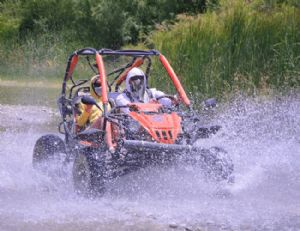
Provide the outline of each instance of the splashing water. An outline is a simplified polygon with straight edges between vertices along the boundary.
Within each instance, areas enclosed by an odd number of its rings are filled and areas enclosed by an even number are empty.
[[[73,192],[71,176],[71,166],[69,166],[67,176],[45,176],[33,171],[31,164],[31,157],[34,143],[41,134],[49,130],[49,124],[55,115],[50,108],[42,113],[40,107],[0,106],[0,119],[4,128],[0,132],[0,230],[181,230],[185,228],[207,230],[300,230],[300,95],[278,97],[271,99],[260,99],[238,98],[227,105],[223,105],[213,116],[212,123],[222,125],[223,129],[216,135],[210,139],[198,140],[198,146],[222,146],[229,152],[235,165],[235,184],[227,188],[232,194],[228,197],[220,197],[215,194],[216,186],[204,180],[198,168],[188,166],[161,168],[147,168],[120,178],[109,184],[107,192],[104,197],[90,200],[79,197]],[[36,117],[31,120],[31,113]],[[6,113],[10,114],[9,120]]]

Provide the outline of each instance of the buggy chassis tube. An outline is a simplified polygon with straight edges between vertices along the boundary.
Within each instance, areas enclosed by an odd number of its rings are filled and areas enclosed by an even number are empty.
[[[69,58],[68,63],[65,74],[62,89],[62,94],[64,97],[66,90],[66,81],[71,77],[76,66],[78,62],[79,56],[80,55],[95,55],[96,63],[97,64],[98,72],[100,76],[100,81],[103,87],[102,88],[102,101],[104,108],[104,118],[107,118],[108,109],[108,105],[107,80],[106,76],[105,69],[102,57],[99,53],[100,52],[93,48],[85,48],[78,51],[75,51]],[[107,134],[106,142],[110,150],[114,150],[114,148],[112,142],[111,127],[109,124],[107,127],[107,119],[105,119],[104,122],[104,129],[106,130]],[[64,126],[66,130],[66,126],[65,117],[64,119]]]
[[[107,108],[105,107],[108,103],[108,96],[107,91],[108,87],[107,86],[107,82],[105,70],[103,60],[101,54],[100,56],[98,52],[96,52],[96,61],[99,73],[100,74],[101,84],[105,86],[103,87],[102,88],[102,101],[104,105],[104,112],[105,116],[107,112]]]
[[[203,150],[202,148],[193,146],[191,145],[168,144],[163,144],[146,141],[129,140],[125,140],[123,144],[125,148],[137,151],[154,151],[171,152],[173,153],[185,151],[189,152],[194,151],[199,151]]]
[[[186,106],[190,106],[190,101],[187,96],[180,82],[173,69],[164,55],[160,54],[159,57],[160,60],[167,72],[169,76],[173,82],[174,85],[176,89],[179,94],[180,97],[186,105]]]
[[[117,81],[117,84],[116,82],[117,90],[118,88],[126,78],[128,73],[129,73],[129,71],[135,67],[139,67],[140,66],[144,63],[144,59],[140,57],[138,58],[137,58],[131,66],[124,71],[126,72],[123,72]]]
[[[102,87],[102,102],[104,105],[104,114],[106,117],[107,111],[108,100],[107,87],[107,81],[105,69],[102,57],[96,49],[92,48],[86,48],[78,51],[75,51],[69,58],[68,63],[65,74],[63,86],[62,91],[62,95],[65,95],[66,85],[66,81],[71,77],[76,66],[78,62],[79,56],[80,55],[95,55],[96,62],[98,70],[100,77],[100,81],[103,86],[104,84],[104,87]]]

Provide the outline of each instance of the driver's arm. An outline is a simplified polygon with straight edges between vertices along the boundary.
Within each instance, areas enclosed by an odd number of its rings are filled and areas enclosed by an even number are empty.
[[[77,124],[79,127],[83,127],[86,126],[88,122],[91,123],[92,123],[100,117],[102,116],[102,112],[95,106],[91,106],[80,103],[79,106],[79,111],[82,113],[76,117]]]
[[[159,104],[160,102],[163,106],[170,107],[172,106],[172,100],[168,98],[162,98],[160,99],[159,100]],[[156,99],[160,97],[165,95],[165,93],[161,91],[155,89],[153,90],[152,91],[153,97]]]
[[[116,106],[126,106],[131,103],[127,96],[123,93],[119,95],[116,99]],[[120,111],[127,114],[129,113],[129,107],[123,107],[125,108],[120,108]]]

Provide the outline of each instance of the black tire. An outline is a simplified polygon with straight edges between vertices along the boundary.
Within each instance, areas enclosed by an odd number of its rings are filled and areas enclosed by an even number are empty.
[[[231,158],[229,157],[227,152],[221,148],[217,147],[213,147],[211,148],[203,151],[202,155],[201,156],[202,162],[202,166],[204,170],[205,175],[219,182],[221,181],[225,181],[229,183],[233,183],[234,182],[234,178],[233,174],[234,170],[234,166]]]
[[[90,148],[81,148],[77,153],[74,162],[72,174],[73,174],[73,182],[75,191],[80,195],[87,196],[98,196],[103,194],[105,190],[105,163],[104,156],[99,153],[101,151]]]
[[[55,159],[59,159],[61,163],[65,160],[66,155],[66,151],[64,141],[59,137],[55,135],[45,135],[39,138],[36,142],[33,152],[33,159],[32,161],[34,169],[38,167],[42,164],[48,161]]]

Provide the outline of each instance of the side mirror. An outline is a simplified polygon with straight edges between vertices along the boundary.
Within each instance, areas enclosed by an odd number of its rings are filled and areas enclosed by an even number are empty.
[[[82,97],[81,100],[82,103],[88,105],[97,105],[97,104],[94,98],[93,98],[89,96],[86,96],[86,95]]]
[[[217,106],[217,100],[214,98],[210,98],[206,100],[205,99],[204,104],[205,108],[212,108]]]

